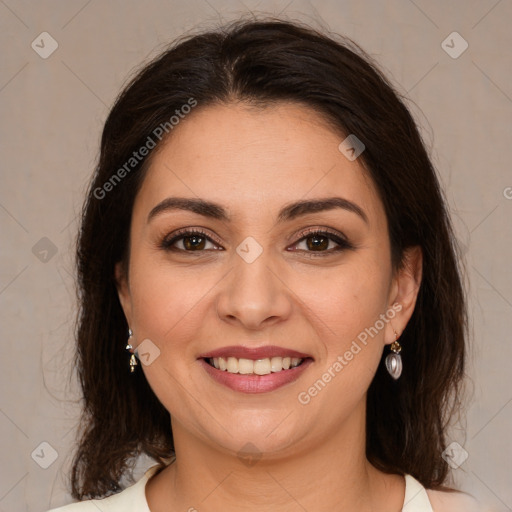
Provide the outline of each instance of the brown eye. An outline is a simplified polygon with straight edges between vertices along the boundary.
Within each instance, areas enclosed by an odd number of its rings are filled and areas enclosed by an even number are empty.
[[[329,237],[322,235],[310,235],[304,239],[307,241],[307,247],[312,250],[318,250],[327,249],[331,240]]]
[[[325,256],[348,249],[352,249],[353,247],[347,240],[336,234],[327,231],[317,230],[302,233],[302,237],[296,244],[297,247],[300,243],[305,243],[306,249],[297,249],[300,251],[304,251],[310,253],[319,253],[317,254],[311,254],[311,256]],[[331,243],[337,244],[334,247],[328,248]]]
[[[205,247],[208,242],[215,244],[213,240],[202,231],[198,230],[184,230],[169,239],[165,239],[161,244],[162,249],[188,252],[202,252],[208,247]],[[181,247],[176,243],[181,242]]]
[[[206,238],[203,236],[195,235],[191,235],[189,236],[181,237],[184,246],[186,250],[192,249],[190,250],[199,249],[204,249],[206,242]]]

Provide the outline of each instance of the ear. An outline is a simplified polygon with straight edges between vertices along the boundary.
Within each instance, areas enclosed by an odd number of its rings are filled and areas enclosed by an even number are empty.
[[[131,300],[131,296],[129,288],[128,278],[127,273],[124,266],[122,262],[115,263],[115,275],[116,287],[118,292],[118,296],[127,321],[128,325],[131,325],[132,315]]]
[[[390,309],[392,308],[396,313],[392,320],[387,323],[385,336],[386,344],[389,344],[396,340],[394,329],[400,337],[413,313],[421,283],[423,258],[422,251],[420,246],[414,246],[408,248],[404,251],[403,262],[393,278],[389,300]]]

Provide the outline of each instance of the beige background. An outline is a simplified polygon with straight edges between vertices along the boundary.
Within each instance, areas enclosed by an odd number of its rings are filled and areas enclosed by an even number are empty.
[[[65,486],[79,408],[75,375],[70,371],[73,353],[74,289],[71,251],[84,189],[96,159],[101,128],[112,102],[134,67],[179,34],[194,27],[210,27],[248,12],[284,13],[320,28],[325,27],[352,37],[379,61],[401,92],[407,93],[439,170],[466,258],[474,348],[470,369],[474,387],[474,401],[468,413],[467,427],[451,435],[470,455],[453,474],[458,485],[481,499],[493,511],[512,510],[512,384],[510,331],[512,314],[511,233],[512,202],[511,141],[512,99],[512,1],[504,0],[466,1],[462,0],[314,1],[156,0],[146,2],[85,0],[32,2],[17,0],[0,0],[0,43],[3,49],[0,82],[2,164],[0,197],[1,251],[0,292],[2,327],[0,429],[0,511],[37,512],[71,501]],[[31,43],[45,30],[59,43],[56,51],[44,60],[32,49]],[[447,55],[441,43],[455,30],[470,44],[457,59]],[[142,459],[138,467],[139,475],[150,463]]]

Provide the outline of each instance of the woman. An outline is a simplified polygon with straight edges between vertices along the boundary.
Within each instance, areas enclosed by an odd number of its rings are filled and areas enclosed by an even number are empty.
[[[241,22],[179,41],[143,69],[122,92],[105,123],[98,166],[85,205],[77,252],[81,307],[77,331],[79,372],[85,401],[82,435],[71,475],[73,497],[84,501],[57,510],[209,511],[254,510],[439,511],[476,510],[471,497],[447,490],[446,424],[459,407],[464,373],[466,325],[465,301],[448,215],[435,173],[413,119],[401,99],[357,44],[281,20]],[[136,484],[122,490],[120,480],[141,452],[158,461]]]

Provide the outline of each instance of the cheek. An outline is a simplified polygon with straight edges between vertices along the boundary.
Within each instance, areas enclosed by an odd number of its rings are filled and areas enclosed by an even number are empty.
[[[379,364],[383,348],[384,323],[381,319],[381,315],[386,313],[388,277],[380,268],[373,265],[361,265],[359,260],[358,265],[348,266],[332,273],[323,282],[323,293],[319,293],[319,289],[314,293],[313,281],[302,280],[301,298],[309,296],[308,306],[311,310],[308,317],[310,323],[314,323],[316,334],[322,346],[321,356],[315,369],[304,382],[297,397],[298,401],[304,408],[304,413],[314,417],[329,418],[333,425],[339,425],[362,403]]]
[[[333,273],[330,279],[326,280],[323,294],[309,295],[314,298],[307,303],[311,308],[310,321],[315,322],[315,329],[323,348],[317,371],[309,379],[299,398],[302,404],[309,400],[314,401],[319,414],[335,415],[339,422],[363,399],[379,365],[383,348],[384,327],[389,320],[386,316],[388,278],[379,270],[370,265],[365,268],[361,267],[344,272]],[[336,413],[331,409],[336,403]]]
[[[368,328],[372,327],[385,311],[387,304],[387,295],[389,283],[388,276],[381,268],[369,262],[365,264],[360,258],[357,263],[354,257],[354,264],[343,265],[324,273],[323,279],[318,271],[311,278],[302,276],[292,287],[305,305],[304,313],[317,327],[317,331],[322,333],[322,339],[329,352],[342,350]]]
[[[207,292],[214,286],[215,280],[212,276],[206,273],[201,276],[191,267],[173,268],[147,260],[139,263],[139,271],[133,275],[131,288],[134,316],[140,334],[163,342],[183,337],[186,331],[198,325],[197,319],[208,300]]]
[[[157,346],[158,360],[154,359],[149,365],[142,364],[142,369],[151,388],[164,407],[179,418],[186,418],[191,410],[197,406],[191,398],[190,390],[189,375],[194,369],[197,346],[192,342],[201,338],[202,319],[204,318],[208,300],[207,292],[213,285],[215,281],[210,282],[198,277],[196,272],[190,267],[173,268],[142,255],[133,259],[133,270],[130,287],[131,288],[135,331],[138,344],[148,339]]]

